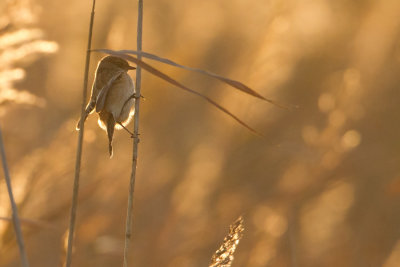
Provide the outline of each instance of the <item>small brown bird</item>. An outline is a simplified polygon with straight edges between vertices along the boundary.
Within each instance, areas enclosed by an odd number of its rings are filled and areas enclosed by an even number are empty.
[[[85,121],[90,113],[96,108],[96,111],[99,115],[98,123],[100,127],[106,131],[109,139],[109,152],[111,158],[113,154],[112,144],[114,129],[124,128],[130,121],[134,114],[135,92],[135,88],[131,78],[127,73],[127,71],[137,69],[129,65],[127,61],[121,58],[113,56],[106,56],[99,61],[92,87],[91,96],[90,100],[85,110],[85,113],[83,119]],[[80,120],[76,127],[78,131],[80,127]]]

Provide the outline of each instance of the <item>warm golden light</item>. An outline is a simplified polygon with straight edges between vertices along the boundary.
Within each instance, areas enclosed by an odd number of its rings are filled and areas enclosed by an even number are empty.
[[[134,161],[131,135],[125,131],[114,132],[114,157],[110,160],[108,154],[108,138],[97,125],[95,109],[85,124],[72,266],[121,266],[130,176],[133,162],[137,163],[133,207],[133,221],[129,261],[134,266],[198,267],[210,264],[213,253],[221,246],[233,221],[242,214],[245,228],[239,246],[233,235],[229,247],[235,249],[233,267],[281,267],[285,266],[358,267],[370,266],[397,267],[399,261],[400,183],[399,111],[400,103],[400,1],[254,0],[188,0],[144,0],[143,50],[186,66],[202,69],[242,83],[264,97],[280,103],[284,107],[278,107],[213,78],[144,58],[145,62],[186,86],[208,97],[261,134],[257,136],[200,97],[183,91],[143,69],[140,104],[138,156]],[[31,0],[0,1],[0,125],[30,266],[50,267],[61,266],[64,260],[75,170],[78,133],[75,127],[81,111],[91,1],[67,0],[61,8],[57,1]],[[96,0],[92,49],[137,50],[137,2],[129,0]],[[6,184],[0,174],[0,266],[21,266]],[[91,51],[87,91],[89,99],[97,61],[106,55]],[[223,247],[214,259],[222,261],[234,255]],[[130,70],[129,75],[135,82],[136,73]],[[134,124],[130,123],[127,127],[132,132]]]
[[[319,97],[318,102],[319,109],[323,112],[328,112],[332,110],[335,106],[335,100],[331,94],[325,94],[327,93],[323,94]]]
[[[361,135],[358,131],[354,130],[348,130],[343,136],[341,142],[343,147],[347,149],[349,149],[357,147],[361,142]]]

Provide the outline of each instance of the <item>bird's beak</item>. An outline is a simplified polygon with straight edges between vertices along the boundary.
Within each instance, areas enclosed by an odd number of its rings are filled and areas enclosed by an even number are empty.
[[[136,68],[137,67],[129,66],[128,70],[135,70]]]

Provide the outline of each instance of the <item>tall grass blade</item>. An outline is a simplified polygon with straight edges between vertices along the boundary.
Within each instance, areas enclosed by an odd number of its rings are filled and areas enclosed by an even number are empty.
[[[136,172],[138,152],[139,134],[139,116],[140,98],[135,101],[134,129],[133,144],[132,165],[130,181],[128,200],[127,213],[126,221],[125,238],[124,255],[124,259],[123,266],[128,267],[128,260],[129,248],[131,240],[132,235],[133,207],[134,189],[136,177]],[[143,19],[143,0],[138,0],[138,12],[137,35],[137,48],[140,52],[142,48],[142,41]],[[141,69],[139,65],[136,70],[136,93],[139,97],[141,93]],[[142,58],[138,55],[139,60]]]
[[[23,239],[20,220],[18,215],[17,206],[14,199],[12,187],[11,180],[9,173],[8,165],[6,159],[5,149],[4,147],[1,128],[0,129],[0,150],[5,179],[6,181],[8,193],[10,199],[12,212],[12,220],[13,224],[20,253],[21,261],[23,267],[28,267],[29,265]]]
[[[95,5],[96,1],[93,0],[92,5],[89,28],[85,67],[84,76],[82,101],[81,112],[80,127],[78,139],[76,159],[74,181],[72,197],[68,235],[67,250],[65,267],[71,267],[74,232],[75,230],[76,216],[78,201],[79,186],[80,172],[82,153],[83,138],[84,132],[84,121],[85,107],[87,100],[87,93],[88,77],[90,58],[90,53],[92,38],[93,22],[94,24]]]
[[[264,97],[257,92],[246,85],[239,81],[230,79],[217,74],[213,73],[209,71],[190,67],[179,64],[169,59],[165,58],[149,53],[141,51],[129,50],[121,50],[117,51],[112,51],[124,54],[132,54],[160,62],[190,71],[196,72],[204,75],[212,77],[221,81],[241,91],[263,100],[268,102],[278,107],[286,109],[291,109],[292,107]],[[105,49],[96,49],[92,51],[97,51],[105,53],[108,53],[113,50]]]
[[[95,51],[103,52],[107,54],[118,56],[136,64],[136,65],[141,67],[152,74],[166,81],[183,90],[187,91],[200,97],[204,99],[220,110],[234,119],[238,122],[243,126],[252,132],[257,135],[263,136],[255,130],[225,108],[220,105],[213,100],[208,97],[201,94],[183,85],[169,76],[139,59],[126,54],[111,50],[101,49],[103,50],[97,50]]]

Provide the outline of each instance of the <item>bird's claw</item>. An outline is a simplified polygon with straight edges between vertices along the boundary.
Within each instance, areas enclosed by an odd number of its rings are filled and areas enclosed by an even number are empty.
[[[141,142],[140,141],[139,136],[141,134],[137,133],[138,134],[135,133],[131,135],[132,140],[133,139],[137,139],[137,143]]]
[[[145,101],[145,97],[144,96],[140,94],[141,95],[137,95],[135,92],[134,94],[130,96],[130,100],[131,98],[138,99],[143,98]]]

